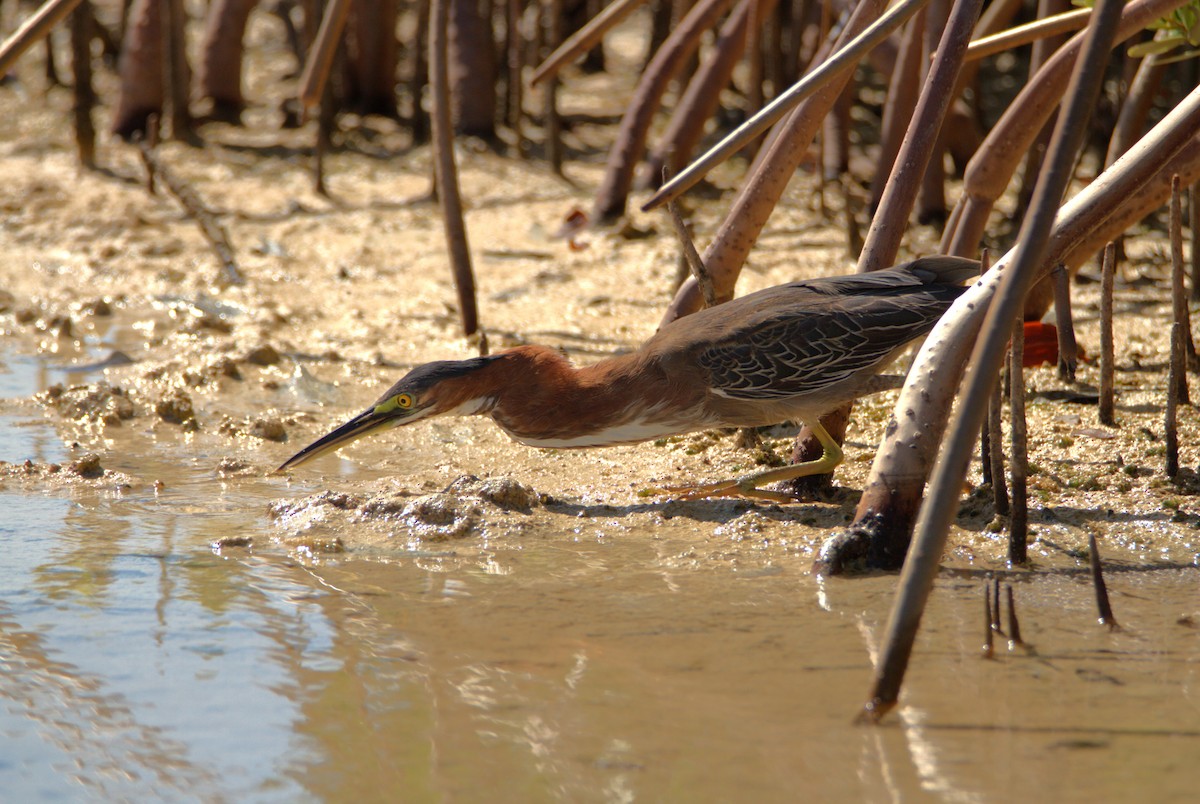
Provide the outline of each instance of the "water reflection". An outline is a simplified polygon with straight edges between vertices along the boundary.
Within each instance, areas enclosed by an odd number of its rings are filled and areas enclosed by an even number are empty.
[[[79,785],[101,796],[187,795],[200,788],[256,796],[268,793],[290,799],[303,788],[283,782],[285,769],[311,761],[312,753],[295,734],[300,696],[293,673],[302,656],[327,653],[330,629],[318,606],[302,599],[312,592],[272,565],[225,561],[201,549],[185,520],[172,515],[152,516],[139,503],[80,502],[3,494],[0,506],[22,512],[22,524],[0,524],[6,557],[0,613],[0,633],[10,671],[0,676],[0,693],[7,702],[0,729],[20,747],[2,773],[6,791],[67,795]],[[184,538],[188,546],[181,550],[174,543]]]
[[[991,799],[1000,791],[1052,797],[1131,790],[1133,782],[1105,769],[1117,750],[1139,786],[1172,792],[1170,764],[1200,746],[1195,689],[1200,642],[1185,616],[1196,613],[1195,569],[1121,574],[1110,583],[1125,606],[1125,633],[1090,629],[1090,591],[1075,576],[1044,574],[1018,587],[1035,656],[1005,654],[990,663],[978,658],[979,579],[949,575],[940,580],[899,714],[881,730],[853,726],[850,720],[867,687],[871,654],[890,601],[892,577],[818,584],[795,565],[780,562],[749,572],[705,565],[684,572],[673,562],[687,547],[685,536],[568,541],[548,538],[487,550],[445,552],[431,569],[428,555],[299,565],[276,553],[216,555],[207,546],[215,536],[267,524],[250,502],[269,492],[250,480],[201,506],[198,476],[159,495],[62,499],[0,493],[0,504],[23,512],[21,525],[0,528],[8,556],[0,596],[0,633],[7,669],[0,677],[0,730],[9,746],[0,779],[11,795],[170,796],[288,799],[377,798],[396,793],[411,801],[456,798],[615,800],[695,798],[787,800],[798,790],[819,798],[894,799],[923,794],[956,801]]]

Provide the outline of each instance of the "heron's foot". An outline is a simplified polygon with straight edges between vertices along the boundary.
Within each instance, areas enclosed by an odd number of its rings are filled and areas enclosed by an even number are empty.
[[[768,469],[740,476],[730,480],[713,483],[655,489],[650,491],[670,495],[682,500],[731,497],[744,497],[767,500],[779,503],[797,502],[795,495],[761,488],[766,485],[810,475],[830,473],[843,460],[843,454],[839,444],[817,423],[810,427],[825,449],[820,458],[802,463]]]
[[[795,496],[786,493],[760,488],[754,482],[754,474],[729,480],[705,484],[651,488],[649,492],[660,494],[687,501],[702,499],[727,498],[745,498],[760,499],[780,503],[789,503],[798,501]]]

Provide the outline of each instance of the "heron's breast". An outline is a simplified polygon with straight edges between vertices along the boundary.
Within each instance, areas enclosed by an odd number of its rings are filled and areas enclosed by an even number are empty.
[[[521,443],[539,448],[570,449],[611,446],[638,443],[706,428],[720,424],[703,412],[669,412],[652,408],[625,416],[617,417],[605,422],[575,422],[573,426],[535,430],[523,427],[514,422],[507,422],[493,413],[494,420],[510,437]]]

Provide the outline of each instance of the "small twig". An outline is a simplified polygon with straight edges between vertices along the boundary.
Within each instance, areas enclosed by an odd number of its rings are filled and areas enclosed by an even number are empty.
[[[1027,557],[1028,523],[1027,492],[1028,459],[1027,448],[1027,433],[1025,413],[1025,391],[1023,374],[1024,322],[1022,317],[1018,316],[1014,327],[1011,346],[1010,375],[1011,503],[1011,513],[1008,558],[1011,564],[1025,564]]]
[[[31,47],[49,34],[56,25],[75,9],[81,0],[48,0],[0,45],[0,76],[7,74],[18,58]]]
[[[1095,533],[1089,532],[1088,536],[1090,565],[1094,586],[1099,615],[1098,622],[1103,625],[1107,625],[1110,630],[1118,630],[1119,626],[1113,614],[1105,581],[1103,577],[1101,561],[1098,551]]]
[[[1104,248],[1102,261],[1100,314],[1100,340],[1101,346],[1100,373],[1099,423],[1108,426],[1116,426],[1115,413],[1115,375],[1113,327],[1113,299],[1115,268],[1115,243],[1109,242]]]
[[[994,631],[992,627],[992,616],[991,583],[985,580],[985,638],[981,653],[983,658],[991,660],[994,656]]]
[[[544,129],[547,160],[553,172],[559,176],[563,175],[563,160],[562,127],[558,105],[559,81],[557,75],[550,77],[543,91],[545,124]],[[544,12],[544,34],[550,46],[557,47],[563,35],[563,17],[561,0],[543,0],[541,6]]]
[[[1009,646],[1010,650],[1017,646],[1022,646],[1025,644],[1021,636],[1020,628],[1018,618],[1015,609],[1014,591],[1011,584],[1006,584],[1006,592],[1008,607],[1008,615],[1007,622],[1008,626]]]
[[[156,173],[155,164],[150,158],[150,154],[154,153],[159,143],[159,114],[151,113],[147,118],[144,139],[139,131],[134,133],[134,141],[139,147],[139,155],[146,172],[145,185],[148,194],[156,195],[157,191],[155,177]]]
[[[139,140],[138,145],[143,161],[151,175],[149,182],[152,189],[154,176],[158,177],[162,183],[180,203],[189,217],[196,221],[222,267],[227,282],[232,285],[240,285],[245,282],[236,262],[233,248],[224,229],[216,219],[214,215],[203,203],[195,191],[183,180],[171,172],[159,157],[153,144]],[[150,132],[157,130],[157,120],[151,120],[149,127]]]
[[[428,50],[421,46],[413,46],[409,60],[409,79],[406,84],[410,100],[410,117],[409,121],[414,144],[421,144],[429,142],[431,138],[431,119],[429,111],[421,101],[429,84]],[[422,43],[428,40],[430,17],[430,2],[418,2],[413,13],[415,34],[411,42]],[[520,84],[520,78],[513,79],[510,75],[510,80],[515,80]],[[510,4],[521,0],[509,0]],[[517,71],[518,77],[521,71],[518,67]]]
[[[980,454],[982,481],[984,485],[994,486],[993,474],[992,455],[991,410],[989,405],[989,410],[981,428],[980,441]]]
[[[1183,349],[1177,345],[1183,342],[1183,330],[1178,322],[1171,322],[1171,359],[1166,370],[1166,407],[1163,414],[1163,441],[1166,447],[1166,477],[1175,478],[1180,472],[1180,381],[1187,383],[1187,372],[1183,370]]]
[[[995,488],[994,461],[992,457],[993,444],[998,445],[1000,441],[994,440],[992,431],[991,406],[981,428],[980,445],[980,453],[982,477],[984,483]],[[990,255],[986,248],[981,251],[980,270],[981,277],[990,267]],[[993,395],[997,400],[999,396],[999,388]],[[1005,505],[1007,508],[1007,495],[1005,495]],[[995,513],[1000,514],[999,509]]]
[[[523,115],[524,95],[524,84],[523,80],[526,48],[521,20],[524,5],[523,0],[504,0],[505,30],[503,48],[503,56],[507,74],[505,94],[505,119],[515,138],[513,145],[513,154],[520,159],[526,150]]]
[[[350,0],[328,0],[315,41],[309,51],[300,82],[299,98],[305,114],[319,103],[323,96],[325,87],[331,72],[335,53],[343,32],[351,3]]]
[[[72,67],[74,76],[74,110],[75,134],[79,158],[82,165],[88,168],[95,168],[95,129],[91,114],[96,102],[92,79],[91,43],[95,27],[90,2],[82,2],[76,9],[71,18]]]
[[[1086,26],[1091,12],[1091,8],[1083,8],[1058,14],[974,40],[968,46],[965,57],[967,62],[1025,45],[1037,40],[1080,29]]]
[[[318,109],[316,139],[314,144],[313,175],[313,192],[326,197],[330,196],[325,179],[324,157],[331,144],[335,115],[332,86],[329,81],[335,62],[349,10],[351,0],[328,0],[315,38],[309,50],[301,78],[298,95],[301,106],[301,121],[310,116],[314,108]]]
[[[997,383],[989,402],[987,429],[991,446],[989,452],[990,469],[995,513],[1000,516],[1008,516],[1011,512],[1007,482],[1005,474],[1005,461],[1002,422],[1002,397],[1000,383]]]
[[[336,116],[334,93],[332,83],[326,83],[317,108],[312,168],[313,174],[313,192],[327,198],[331,198],[326,180],[325,157],[331,149]]]
[[[62,86],[62,81],[59,74],[53,41],[52,37],[48,35],[44,41],[45,52],[44,57],[44,74],[48,86],[55,87]]]
[[[556,49],[534,70],[529,83],[534,86],[546,79],[556,75],[561,68],[593,47],[609,29],[615,26],[631,13],[644,4],[645,0],[618,0],[612,3],[562,43],[554,42]]]
[[[167,0],[164,5],[165,17],[163,26],[165,83],[168,89],[171,105],[171,138],[178,141],[191,142],[195,139],[188,102],[191,73],[186,54],[186,10],[182,0]]]
[[[1173,320],[1170,332],[1170,355],[1167,382],[1167,395],[1164,417],[1165,467],[1167,476],[1174,479],[1179,471],[1178,411],[1180,404],[1186,404],[1188,400],[1185,360],[1185,330],[1187,318],[1187,304],[1184,292],[1180,182],[1179,175],[1172,177],[1169,225],[1172,263],[1171,290]]]
[[[1190,185],[1189,192],[1189,227],[1191,246],[1191,301],[1200,301],[1200,182]]]
[[[1191,336],[1191,325],[1186,286],[1186,271],[1183,253],[1182,189],[1179,175],[1173,175],[1172,180],[1169,232],[1172,264],[1172,300],[1174,320],[1179,323],[1182,335],[1179,345],[1181,356],[1181,369],[1178,380],[1181,404],[1191,404],[1186,372],[1187,365],[1194,365],[1197,361],[1196,349]]]
[[[328,140],[327,130],[323,124],[326,119],[324,114],[319,115],[318,129],[314,145],[312,169],[313,173],[313,192],[325,198],[330,197],[325,181],[324,162],[324,157]]]
[[[989,399],[987,416],[983,432],[989,445],[987,452],[986,467],[990,476],[995,514],[999,516],[1008,516],[1011,512],[1007,482],[1005,474],[1005,461],[1002,419],[1002,402],[1003,394],[1002,383],[996,382]],[[990,253],[985,249],[981,255],[981,273],[986,273],[990,268]]]
[[[992,606],[990,624],[991,630],[999,633],[1003,633],[1001,627],[1001,616],[1000,611],[1001,607],[1000,594],[1000,580],[998,576],[993,578],[992,583]]]
[[[686,261],[701,290],[707,308],[716,306],[718,302],[712,277],[694,244],[681,213],[677,199],[671,199],[666,205]],[[668,169],[664,166],[662,170],[664,184],[668,179]]]
[[[1078,359],[1078,349],[1073,320],[1070,290],[1070,274],[1061,263],[1053,269],[1054,293],[1059,357],[1058,358],[1058,376],[1062,381],[1071,383],[1075,381]]]
[[[1182,255],[1182,226],[1181,228],[1179,249],[1180,253],[1181,275],[1179,281],[1182,287],[1179,308],[1182,313],[1184,357],[1184,375],[1181,383],[1184,396],[1183,402],[1190,404],[1189,390],[1186,375],[1186,371],[1200,372],[1200,353],[1197,349],[1192,330],[1190,307],[1188,303],[1186,286],[1187,278],[1187,270]],[[1195,250],[1195,240],[1193,236],[1193,258]]]
[[[433,103],[431,119],[432,124],[435,185],[458,299],[460,316],[464,334],[469,336],[478,329],[478,310],[474,278],[454,150],[454,133],[450,106],[448,29],[450,0],[432,0],[428,42],[430,75]]]

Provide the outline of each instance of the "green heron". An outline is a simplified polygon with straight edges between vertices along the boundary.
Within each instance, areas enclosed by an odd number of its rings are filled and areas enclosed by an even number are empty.
[[[752,473],[722,482],[661,490],[688,498],[748,496],[779,501],[793,498],[761,488],[764,484],[831,471],[842,459],[842,449],[820,424],[818,418],[850,400],[896,385],[896,378],[879,374],[912,340],[926,334],[964,289],[959,283],[979,273],[978,261],[936,255],[878,272],[798,281],[762,290],[666,324],[637,350],[577,368],[555,349],[530,344],[471,359],[428,363],[414,368],[368,409],[297,453],[279,468],[284,471],[373,433],[440,415],[488,415],[515,440],[536,447],[563,449],[627,444],[716,427],[759,427],[791,421],[806,422],[824,447],[823,455],[816,460]]]

